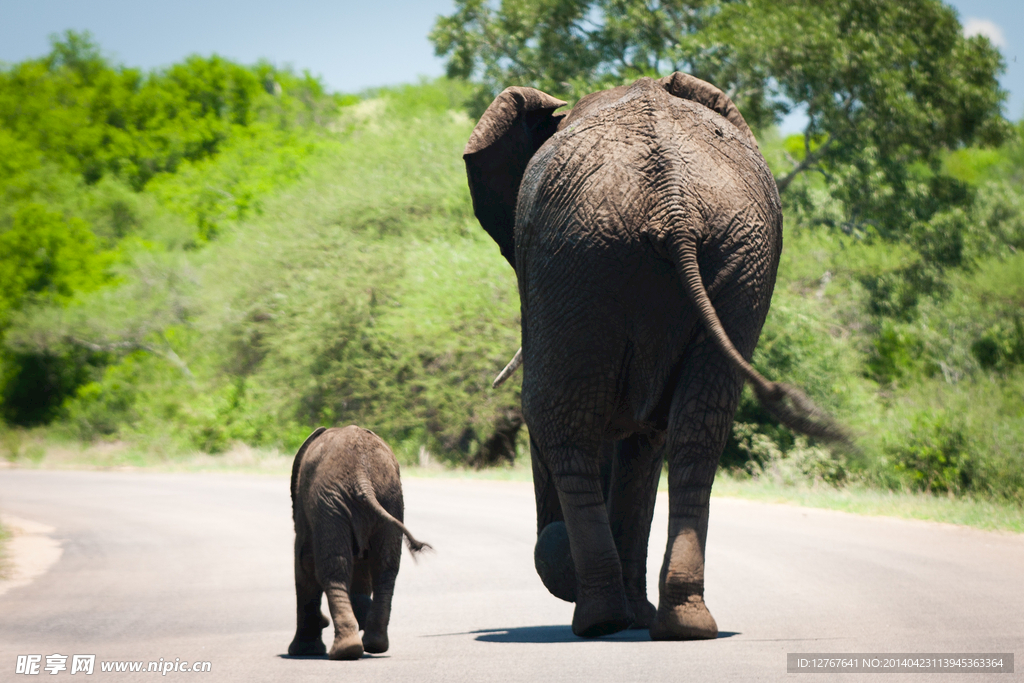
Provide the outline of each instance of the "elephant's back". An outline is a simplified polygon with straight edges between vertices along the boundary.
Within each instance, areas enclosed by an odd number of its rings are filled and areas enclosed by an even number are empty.
[[[361,472],[369,479],[379,503],[393,515],[400,518],[403,505],[398,462],[389,446],[373,432],[354,425],[328,429],[309,446],[300,464],[297,485],[299,496],[311,515],[316,508],[342,505],[354,513],[356,508],[364,506],[357,482],[357,474]]]
[[[516,244],[535,250],[538,239],[564,251],[566,241],[574,248],[599,248],[610,239],[618,245],[629,239],[659,240],[669,230],[693,229],[713,234],[729,230],[737,217],[756,207],[765,222],[781,229],[781,209],[773,177],[748,132],[739,130],[726,118],[699,103],[674,96],[647,80],[585,97],[566,118],[559,131],[540,148],[527,166],[519,193],[516,217]]]
[[[692,231],[709,256],[722,262],[738,256],[773,263],[781,252],[781,208],[774,180],[752,138],[724,117],[699,103],[673,96],[648,79],[628,87],[615,89],[584,98],[530,161],[519,190],[515,229],[516,261],[524,303],[529,303],[531,282],[549,270],[553,278],[566,273],[615,283],[623,278],[616,268],[635,260],[672,262],[667,244],[682,231]]]
[[[595,97],[593,111],[577,114],[532,157],[521,186],[516,221],[516,259],[523,313],[524,406],[533,400],[526,388],[537,377],[559,378],[542,386],[572,393],[559,398],[568,405],[596,405],[586,415],[621,416],[624,434],[652,414],[678,358],[699,330],[695,310],[684,291],[666,243],[682,230],[698,233],[712,302],[743,305],[761,312],[770,298],[781,242],[781,215],[773,180],[754,143],[725,118],[704,106],[652,88],[628,88],[622,98]],[[605,387],[603,398],[595,396],[595,386]],[[715,282],[720,273],[731,279]]]

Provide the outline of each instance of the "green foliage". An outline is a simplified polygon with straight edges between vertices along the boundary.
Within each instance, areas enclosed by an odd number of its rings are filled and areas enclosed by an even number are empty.
[[[940,414],[934,417],[916,416],[907,439],[886,445],[884,452],[893,460],[893,469],[897,476],[904,479],[912,489],[935,493],[959,493],[969,489],[972,484],[974,466],[966,427],[948,414]]]
[[[87,34],[68,33],[54,41],[48,56],[0,69],[0,207],[0,411],[7,420],[21,424],[46,422],[62,414],[63,404],[79,390],[92,392],[105,364],[140,349],[188,370],[167,339],[166,331],[189,316],[183,308],[157,307],[182,298],[147,253],[199,247],[261,208],[262,197],[302,178],[306,162],[333,149],[325,127],[352,98],[328,96],[316,79],[261,63],[248,68],[217,57],[194,57],[151,74],[109,64]],[[96,413],[83,433],[109,433],[117,419],[100,419]],[[126,279],[129,283],[113,297],[101,290]],[[121,415],[119,399],[108,404],[112,415]]]
[[[880,383],[891,383],[921,374],[922,356],[924,352],[924,344],[913,332],[899,327],[890,321],[885,321],[882,328],[873,340],[873,352],[866,364],[867,371],[871,377]]]
[[[216,56],[207,58],[194,56],[165,70],[146,75],[134,69],[110,66],[89,35],[67,32],[62,40],[53,40],[51,54],[41,59],[25,61],[0,72],[0,126],[23,144],[41,152],[46,159],[92,183],[109,174],[116,175],[138,191],[158,172],[174,172],[183,161],[197,161],[214,155],[235,130],[263,118],[278,125],[299,120],[303,109],[307,119],[330,113],[320,84],[307,76],[301,79],[263,63],[253,68],[241,66]]]
[[[859,353],[849,340],[832,333],[840,330],[828,323],[828,312],[821,302],[810,303],[784,289],[777,289],[771,309],[753,358],[753,366],[770,380],[781,381],[800,387],[818,405],[843,419],[864,410],[863,404],[869,390],[858,377]],[[799,440],[792,432],[778,423],[757,400],[750,388],[745,387],[736,416],[736,425],[723,453],[721,463],[727,468],[744,467],[751,462],[762,465],[786,455],[797,446]],[[756,439],[749,431],[756,431]]]
[[[5,256],[0,262],[0,331],[4,326],[11,311],[20,307],[26,298],[54,302],[65,302],[76,292],[91,291],[108,281],[107,270],[112,261],[112,254],[99,252],[97,241],[85,222],[77,218],[68,219],[38,204],[28,203],[22,205],[14,215],[10,227],[0,233],[0,252]]]
[[[998,51],[983,37],[964,38],[954,10],[937,0],[917,0],[897,3],[880,0],[841,0],[825,6],[804,0],[726,4],[700,42],[727,45],[739,67],[770,93],[769,98],[805,108],[808,118],[805,139],[828,138],[817,150],[808,154],[779,184],[784,187],[795,173],[817,168],[828,174],[832,193],[848,205],[848,209],[860,222],[873,222],[884,232],[901,231],[893,216],[915,209],[914,163],[936,167],[940,151],[975,141],[998,143],[1009,133],[999,111],[1005,97],[996,80],[1004,65]]]
[[[8,343],[34,351],[81,347],[82,340],[122,358],[82,387],[64,406],[67,424],[80,438],[118,437],[142,440],[154,448],[221,452],[237,441],[294,448],[317,424],[359,423],[387,437],[404,461],[414,460],[423,445],[442,459],[466,460],[475,453],[519,400],[516,381],[495,393],[489,382],[518,347],[518,304],[514,276],[485,234],[476,229],[459,153],[473,125],[460,111],[468,89],[464,85],[443,81],[376,92],[377,97],[347,108],[335,127],[343,133],[305,158],[292,190],[259,196],[259,208],[239,213],[226,237],[179,255],[139,257],[117,270],[123,284],[82,297],[58,312],[39,310],[23,318]],[[151,181],[148,191],[171,203],[194,192],[196,185],[222,182],[243,165],[228,146],[208,165]]]
[[[277,188],[294,182],[304,175],[304,165],[314,155],[323,151],[323,146],[316,136],[292,130],[281,130],[266,124],[254,124],[234,135],[215,158],[183,162],[174,174],[160,174],[151,181],[147,189],[168,210],[179,215],[196,228],[195,244],[202,244],[216,237],[227,226],[261,211],[263,198]]]
[[[2,400],[2,418],[9,423],[28,426],[47,423],[58,417],[64,400],[73,395],[77,388],[89,381],[107,359],[102,356],[83,349],[71,349],[63,352],[23,353],[8,350],[0,359],[0,393]]]
[[[1018,311],[1011,319],[997,322],[990,327],[972,344],[971,349],[981,366],[986,369],[1003,368],[1012,365],[1024,363],[1024,319]]]
[[[481,86],[470,108],[478,115],[496,94],[509,85],[529,85],[572,101],[596,89],[631,81],[642,76],[654,76],[684,69],[700,75],[707,56],[693,50],[687,38],[703,28],[719,6],[716,0],[663,0],[659,2],[611,0],[510,0],[494,3],[478,0],[457,0],[454,14],[439,17],[430,35],[437,55],[446,58],[449,78],[477,79]],[[747,115],[756,118],[755,99],[751,97]]]
[[[746,456],[742,469],[732,468],[733,475],[749,475],[760,478],[770,478],[790,486],[802,481],[818,482],[833,486],[840,486],[846,481],[848,474],[846,465],[841,458],[820,447],[810,446],[803,437],[796,437],[785,453],[776,441],[763,430],[759,425],[735,422],[733,426],[733,438],[739,451]]]

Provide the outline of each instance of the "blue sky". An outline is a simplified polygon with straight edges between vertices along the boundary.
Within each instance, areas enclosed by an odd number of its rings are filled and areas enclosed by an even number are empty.
[[[289,2],[198,0],[0,0],[0,62],[14,62],[44,54],[49,50],[48,35],[70,29],[91,31],[107,55],[121,63],[146,69],[169,65],[192,53],[216,53],[247,64],[262,58],[319,74],[331,89],[352,93],[374,86],[416,81],[417,77],[443,74],[443,62],[435,57],[426,35],[438,15],[453,12],[454,0],[293,0]],[[1001,83],[1010,93],[1006,115],[1015,120],[1024,116],[1024,4],[1019,0],[953,0],[966,28],[988,34],[1004,53],[1008,69]],[[798,115],[782,125],[791,130],[800,125]]]

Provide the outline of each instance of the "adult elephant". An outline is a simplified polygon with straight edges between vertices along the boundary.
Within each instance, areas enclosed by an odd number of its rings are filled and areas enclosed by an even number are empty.
[[[633,627],[649,627],[652,639],[714,638],[718,627],[703,601],[705,548],[710,491],[745,379],[751,382],[761,402],[787,425],[822,438],[842,437],[841,431],[795,389],[766,381],[748,364],[770,305],[782,243],[782,215],[776,185],[745,122],[729,98],[711,84],[677,73],[587,95],[566,116],[553,113],[565,103],[531,87],[510,87],[499,95],[480,119],[464,151],[475,214],[517,273],[522,313],[522,409],[530,434],[538,517],[537,567],[550,591],[576,603],[572,626],[575,634],[589,638]],[[655,495],[663,457],[668,459],[670,520],[657,609],[646,598],[646,555]]]

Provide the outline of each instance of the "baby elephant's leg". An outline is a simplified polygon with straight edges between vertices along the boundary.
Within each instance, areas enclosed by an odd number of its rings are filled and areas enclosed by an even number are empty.
[[[398,574],[402,551],[402,532],[395,528],[388,526],[380,532],[377,542],[371,542],[370,556],[373,594],[372,604],[366,619],[363,641],[365,651],[371,653],[382,653],[388,651],[389,643],[387,631],[390,619],[391,605],[395,582]]]
[[[323,629],[329,623],[320,610],[320,606],[323,593],[321,586],[316,579],[313,558],[313,547],[308,533],[297,535],[295,546],[295,583],[297,603],[297,627],[295,636],[288,649],[288,654],[294,656],[309,656],[322,655],[326,653],[321,634]]]
[[[330,612],[334,625],[335,637],[327,655],[332,659],[357,659],[363,655],[363,646],[359,636],[359,626],[351,605],[349,593],[353,570],[352,536],[349,519],[340,519],[332,515],[322,517],[314,531],[314,540],[316,575],[327,596]]]

